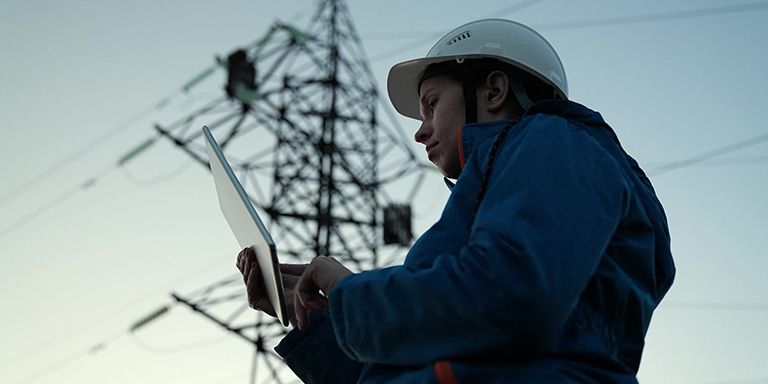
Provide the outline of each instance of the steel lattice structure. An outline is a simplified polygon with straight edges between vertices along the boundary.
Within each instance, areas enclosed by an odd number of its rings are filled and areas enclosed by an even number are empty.
[[[216,99],[174,122],[155,126],[156,130],[204,166],[208,166],[200,129],[204,123],[213,131],[254,203],[267,217],[282,261],[306,262],[320,255],[336,257],[353,270],[364,270],[388,265],[402,255],[403,248],[411,242],[410,204],[423,179],[425,167],[417,161],[388,106],[382,104],[360,40],[345,4],[339,0],[322,0],[308,26],[302,30],[284,23],[275,23],[262,38],[218,61],[227,71],[226,95]],[[256,322],[247,307],[240,278],[225,279],[186,297],[174,293],[175,299],[250,342],[256,347],[254,372],[267,372],[268,379],[279,382],[284,366],[269,348],[285,331],[276,321],[258,314]],[[389,124],[383,124],[379,111],[389,112]]]

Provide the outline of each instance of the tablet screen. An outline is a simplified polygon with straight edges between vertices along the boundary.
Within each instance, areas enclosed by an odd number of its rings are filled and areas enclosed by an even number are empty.
[[[275,244],[270,234],[259,217],[254,206],[231,168],[218,144],[213,137],[208,128],[204,126],[203,130],[211,168],[221,210],[241,248],[253,247],[267,292],[268,299],[275,310],[280,321],[284,326],[288,326],[288,319]]]

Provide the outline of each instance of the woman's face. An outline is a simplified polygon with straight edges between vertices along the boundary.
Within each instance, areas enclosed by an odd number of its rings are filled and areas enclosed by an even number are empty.
[[[465,120],[463,89],[460,82],[444,76],[434,76],[423,81],[420,88],[420,111],[422,123],[414,137],[417,142],[424,144],[429,160],[435,164],[445,177],[456,179],[461,171],[459,156],[459,131],[464,124]]]

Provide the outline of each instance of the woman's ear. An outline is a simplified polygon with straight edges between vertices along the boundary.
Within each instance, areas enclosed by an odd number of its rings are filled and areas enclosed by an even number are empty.
[[[489,73],[486,78],[485,82],[484,97],[485,107],[490,114],[496,114],[500,112],[508,106],[510,89],[508,76],[505,72],[498,70]]]

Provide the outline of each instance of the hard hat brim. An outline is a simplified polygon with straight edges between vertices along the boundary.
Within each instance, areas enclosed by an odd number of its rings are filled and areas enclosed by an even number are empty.
[[[445,56],[441,57],[434,57],[414,59],[394,65],[390,70],[387,82],[387,89],[390,100],[398,113],[417,120],[421,120],[420,112],[418,83],[421,75],[430,64],[452,60],[457,58],[457,56]]]

